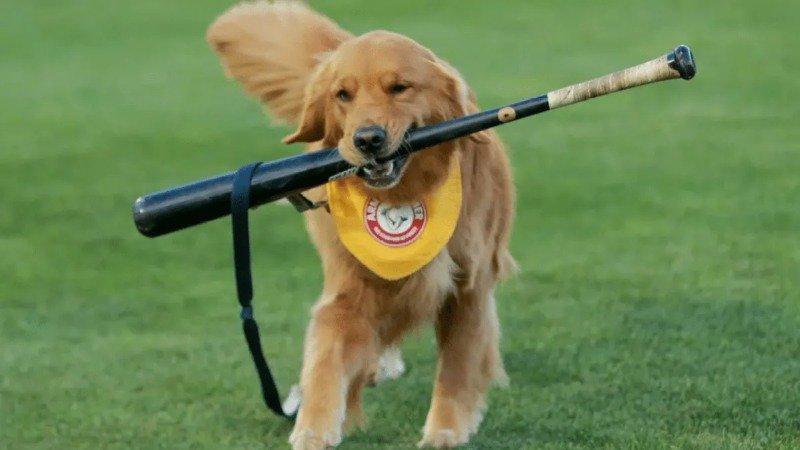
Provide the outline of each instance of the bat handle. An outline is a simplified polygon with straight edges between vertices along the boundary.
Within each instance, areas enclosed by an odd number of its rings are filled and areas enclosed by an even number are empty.
[[[681,78],[688,80],[694,77],[697,71],[695,60],[689,47],[680,44],[672,52],[650,61],[597,78],[553,91],[547,94],[550,109],[554,109],[633,87],[672,79]]]

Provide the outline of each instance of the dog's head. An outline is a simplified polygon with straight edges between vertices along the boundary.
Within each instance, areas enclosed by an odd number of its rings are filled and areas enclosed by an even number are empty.
[[[375,161],[397,153],[407,132],[416,127],[431,124],[477,111],[472,95],[458,72],[427,49],[409,38],[390,32],[376,31],[346,41],[333,51],[323,57],[306,87],[304,104],[298,129],[283,140],[287,143],[323,141],[326,145],[337,146],[346,160],[355,166],[366,166],[363,177],[368,186],[377,189],[388,189],[397,185],[415,156],[401,156],[388,163],[379,164]]]

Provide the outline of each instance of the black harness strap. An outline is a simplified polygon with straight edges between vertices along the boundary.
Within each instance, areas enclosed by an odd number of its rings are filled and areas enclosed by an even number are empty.
[[[244,333],[249,350],[259,377],[263,399],[267,407],[278,415],[293,421],[296,413],[287,414],[283,409],[277,387],[263,353],[258,326],[253,316],[252,300],[253,296],[250,249],[248,212],[250,205],[250,189],[251,181],[254,171],[262,163],[256,162],[238,169],[234,178],[231,199],[232,230],[236,283],[238,300],[241,306],[240,316]]]

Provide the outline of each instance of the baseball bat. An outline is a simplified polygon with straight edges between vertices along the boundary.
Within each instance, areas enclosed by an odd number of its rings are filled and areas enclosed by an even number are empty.
[[[680,45],[668,54],[632,67],[505,106],[415,129],[409,132],[402,147],[403,152],[415,152],[451,140],[516,120],[629,88],[672,79],[690,79],[696,74],[696,63],[688,46]],[[139,232],[148,237],[156,237],[216,219],[230,214],[230,199],[234,171],[207,179],[142,196],[133,205],[134,221]],[[324,184],[332,179],[356,174],[356,169],[343,159],[335,147],[263,163],[256,170],[252,179],[250,199],[253,208]],[[391,156],[379,162],[390,160]]]

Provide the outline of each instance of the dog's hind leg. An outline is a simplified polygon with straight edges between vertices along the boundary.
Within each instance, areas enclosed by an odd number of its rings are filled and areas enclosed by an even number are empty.
[[[364,371],[353,379],[349,387],[346,400],[346,415],[343,427],[345,433],[348,433],[357,428],[364,428],[366,424],[366,417],[363,411],[361,402],[362,392],[367,380],[367,372]]]
[[[316,450],[338,445],[342,437],[342,431],[347,411],[359,413],[358,399],[363,377],[371,361],[377,359],[377,338],[369,322],[346,296],[338,296],[330,301],[324,301],[316,307],[306,336],[305,351],[301,381],[302,400],[294,428],[289,440],[295,450]]]
[[[467,443],[471,435],[476,432],[486,408],[485,399],[486,392],[493,381],[503,382],[506,378],[499,352],[499,324],[497,319],[495,303],[490,288],[483,290],[460,291],[447,300],[437,319],[436,328],[439,347],[439,359],[436,379],[430,407],[419,446],[451,447]]]
[[[379,359],[377,369],[374,376],[374,383],[380,383],[384,381],[393,380],[397,379],[404,374],[406,369],[399,346],[390,346],[384,350]]]

